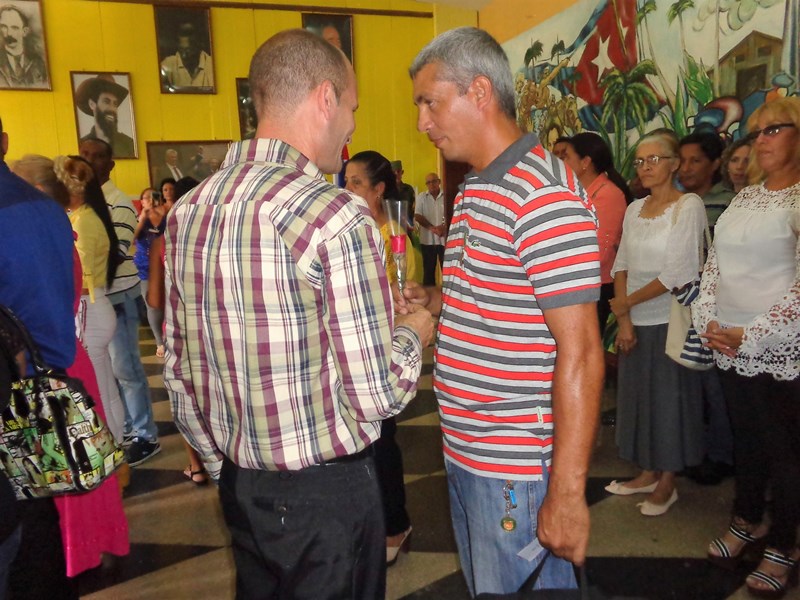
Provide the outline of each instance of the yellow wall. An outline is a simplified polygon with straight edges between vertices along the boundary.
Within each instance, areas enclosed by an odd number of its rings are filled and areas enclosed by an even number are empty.
[[[486,30],[496,38],[501,44],[532,28],[576,3],[578,0],[552,0],[535,2],[530,0],[492,0],[479,11],[479,21],[480,27]]]
[[[216,95],[161,94],[152,5],[82,0],[48,0],[43,3],[52,92],[0,90],[0,114],[10,138],[9,161],[29,152],[51,156],[77,152],[77,136],[69,71],[113,71],[130,72],[139,159],[118,159],[112,177],[118,186],[129,194],[137,194],[148,183],[146,141],[213,140],[239,139],[235,78],[247,76],[249,61],[257,46],[278,31],[301,26],[301,13],[296,11],[211,8],[213,55],[217,91]],[[357,126],[349,152],[374,149],[393,159],[403,159],[406,181],[423,190],[424,175],[437,167],[438,153],[425,136],[416,131],[416,114],[407,69],[417,52],[433,37],[437,20],[448,28],[476,22],[476,12],[404,0],[337,1],[314,0],[316,6],[394,10],[435,13],[436,18],[360,15],[353,16],[354,60],[359,87],[360,105],[356,118]],[[270,4],[297,4],[296,0],[270,0]]]

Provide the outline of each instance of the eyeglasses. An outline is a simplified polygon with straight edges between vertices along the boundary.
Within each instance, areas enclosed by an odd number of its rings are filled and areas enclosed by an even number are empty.
[[[654,166],[658,164],[660,160],[663,160],[677,158],[674,156],[667,156],[651,155],[644,158],[638,158],[633,160],[632,164],[635,169],[638,169],[644,166],[645,163]]]
[[[777,124],[773,124],[761,129],[755,130],[748,135],[747,137],[755,141],[762,133],[767,137],[773,137],[777,135],[782,129],[787,128],[794,128],[797,126],[793,123],[781,123]]]
[[[427,185],[435,184],[440,182],[440,179],[433,179],[431,180],[426,180],[425,183]]]

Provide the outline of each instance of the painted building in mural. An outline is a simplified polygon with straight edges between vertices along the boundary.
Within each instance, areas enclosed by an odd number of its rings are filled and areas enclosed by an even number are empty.
[[[630,177],[635,143],[645,132],[665,126],[682,136],[696,129],[711,129],[732,140],[746,134],[746,119],[758,105],[775,97],[798,94],[800,43],[798,39],[800,0],[581,0],[569,9],[504,44],[515,73],[519,124],[526,130],[536,132],[547,146],[558,137],[587,130],[598,132],[612,147],[620,173]]]

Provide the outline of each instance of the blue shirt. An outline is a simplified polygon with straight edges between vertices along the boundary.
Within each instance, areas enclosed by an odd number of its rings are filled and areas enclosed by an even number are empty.
[[[76,348],[73,306],[75,290],[73,275],[73,238],[72,229],[65,211],[58,203],[10,172],[6,163],[0,160],[0,303],[14,311],[28,329],[48,366],[64,370],[74,363]]]

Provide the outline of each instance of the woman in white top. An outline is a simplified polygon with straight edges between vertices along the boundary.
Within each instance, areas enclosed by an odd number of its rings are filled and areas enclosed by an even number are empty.
[[[672,182],[680,163],[676,141],[666,136],[653,135],[640,140],[634,163],[643,185],[652,191],[648,197],[634,201],[626,210],[621,241],[613,269],[615,295],[610,304],[620,326],[616,342],[619,352],[617,415],[617,443],[622,457],[638,465],[643,471],[631,481],[610,483],[606,490],[617,495],[649,494],[640,506],[641,514],[653,516],[663,515],[678,498],[675,486],[675,473],[700,462],[703,457],[702,399],[700,375],[672,361],[664,354],[672,292],[695,280],[701,268],[700,256],[707,220],[702,200],[695,194],[682,194]]]
[[[755,164],[751,164],[751,181],[761,182],[743,189],[732,201],[717,223],[715,240],[702,279],[700,295],[692,307],[694,322],[714,352],[729,410],[735,443],[736,478],[733,517],[729,530],[709,546],[708,559],[721,566],[733,569],[749,546],[768,545],[760,565],[745,581],[754,596],[782,598],[789,583],[797,584],[797,535],[800,517],[800,98],[785,98],[763,104],[749,119]],[[771,523],[769,527],[762,521],[766,506],[765,493],[768,487],[772,490]]]

